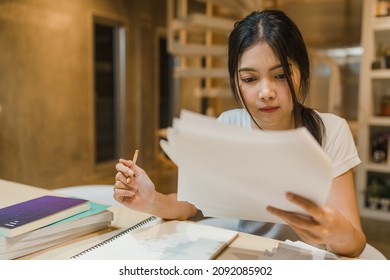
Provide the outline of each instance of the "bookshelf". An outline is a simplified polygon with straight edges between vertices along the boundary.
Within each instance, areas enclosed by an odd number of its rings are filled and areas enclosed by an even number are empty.
[[[255,10],[271,7],[275,4],[273,0],[167,0],[167,32],[168,52],[175,57],[175,63],[173,71],[174,78],[185,88],[188,82],[189,92],[182,91],[178,94],[183,102],[181,107],[194,110],[196,108],[187,108],[184,104],[195,107],[193,103],[200,104],[202,113],[218,116],[221,112],[236,106],[229,84],[229,79],[227,67],[227,41],[235,22]]]
[[[362,45],[364,52],[361,62],[359,100],[358,131],[359,135],[358,142],[359,153],[363,163],[359,166],[357,174],[357,187],[360,212],[362,217],[385,220],[390,221],[390,132],[390,11],[390,2],[386,1],[381,1],[363,0],[363,7],[362,34]],[[388,5],[388,9],[383,9],[384,5]],[[386,57],[388,57],[388,61],[386,64]]]

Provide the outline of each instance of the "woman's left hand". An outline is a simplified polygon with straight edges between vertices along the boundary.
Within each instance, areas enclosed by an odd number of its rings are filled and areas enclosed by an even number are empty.
[[[342,215],[326,205],[323,209],[313,202],[296,194],[290,193],[286,194],[287,199],[301,208],[308,214],[306,215],[285,211],[268,205],[267,209],[270,213],[276,215],[282,219],[300,236],[302,240],[309,244],[318,245],[333,243],[332,239],[336,237],[339,242],[340,235],[343,231],[343,226],[347,221]]]
[[[284,220],[300,237],[304,242],[314,245],[325,245],[328,251],[341,255],[349,257],[355,257],[359,256],[365,247],[366,241],[364,234],[361,227],[354,182],[353,170],[351,169],[333,179],[332,186],[325,206],[321,207],[312,201],[301,196],[291,193],[287,193],[287,199],[298,206],[304,211],[305,215],[289,212],[269,206],[267,208],[268,211]]]

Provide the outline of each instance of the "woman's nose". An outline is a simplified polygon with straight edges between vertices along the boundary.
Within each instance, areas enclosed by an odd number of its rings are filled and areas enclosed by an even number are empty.
[[[262,82],[260,85],[258,93],[258,98],[265,101],[269,101],[275,99],[276,95],[276,92],[274,91],[269,83],[270,82]]]

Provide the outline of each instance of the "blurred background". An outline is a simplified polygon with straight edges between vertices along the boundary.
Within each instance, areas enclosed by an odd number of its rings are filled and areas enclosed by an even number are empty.
[[[224,110],[236,106],[227,85],[226,54],[226,39],[235,21],[253,10],[271,7],[282,9],[293,18],[302,30],[313,60],[312,94],[309,103],[317,108],[336,112],[348,119],[352,126],[357,119],[357,112],[362,6],[361,0],[316,0],[243,1],[151,0],[138,1],[124,0],[0,0],[0,178],[51,188],[99,181],[114,176],[114,163],[120,157],[130,158],[135,148],[141,149],[139,164],[150,170],[156,169],[159,151],[157,140],[182,108],[217,116]],[[327,95],[333,85],[332,96]]]
[[[182,108],[217,117],[224,110],[237,107],[228,86],[226,63],[226,39],[235,22],[255,9],[278,8],[287,13],[299,26],[309,49],[312,65],[312,83],[307,104],[318,110],[332,112],[346,118],[357,141],[360,62],[363,51],[361,41],[363,0],[102,0],[0,0],[0,178],[50,189],[87,184],[114,184],[115,164],[119,158],[131,158],[135,149],[140,149],[138,164],[148,171],[160,192],[169,193],[176,190],[177,169],[161,151],[157,142],[165,136],[165,131]],[[370,239],[371,243],[389,254],[386,226],[388,222],[369,219],[363,222],[378,240]]]

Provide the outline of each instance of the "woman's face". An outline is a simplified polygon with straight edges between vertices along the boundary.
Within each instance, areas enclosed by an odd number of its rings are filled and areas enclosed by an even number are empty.
[[[261,128],[265,130],[285,130],[294,128],[293,103],[290,90],[281,63],[267,43],[259,43],[245,50],[242,55],[238,67],[238,84],[243,100],[251,114]],[[292,78],[295,90],[298,88],[299,72],[295,65],[291,63],[290,69],[292,69]]]

